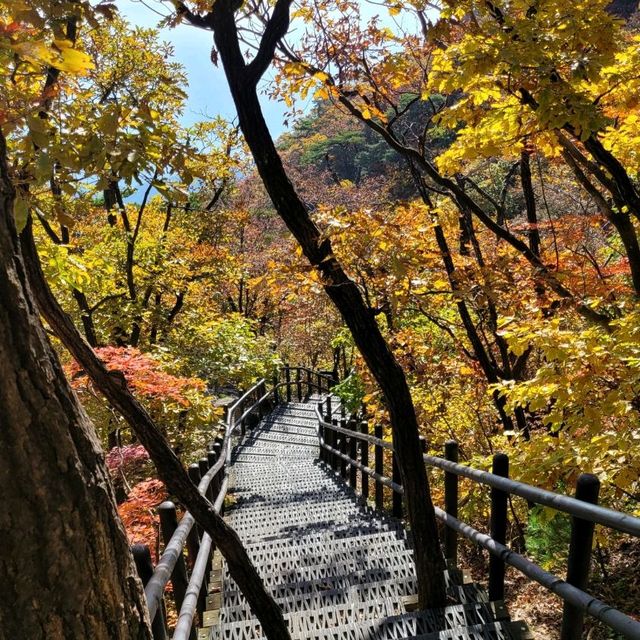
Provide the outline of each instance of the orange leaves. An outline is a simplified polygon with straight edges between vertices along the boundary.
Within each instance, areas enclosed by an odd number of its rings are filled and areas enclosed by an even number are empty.
[[[157,537],[157,518],[154,509],[167,498],[167,492],[163,483],[156,479],[150,479],[136,484],[132,489],[126,501],[118,507],[118,511],[124,525],[131,544],[140,543],[149,545],[154,563],[156,559]]]
[[[204,391],[205,385],[203,381],[197,378],[177,377],[162,371],[160,363],[150,355],[141,353],[138,349],[131,347],[104,347],[96,349],[96,353],[103,360],[110,371],[119,371],[123,373],[129,385],[136,393],[151,399],[171,400],[185,407],[190,407],[190,401],[186,396],[186,392],[192,390]],[[77,363],[73,362],[68,369],[75,389],[83,389],[88,383]]]

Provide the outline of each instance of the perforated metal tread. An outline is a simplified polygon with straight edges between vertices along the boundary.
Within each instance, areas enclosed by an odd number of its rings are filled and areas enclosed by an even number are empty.
[[[414,602],[417,590],[410,539],[399,521],[383,516],[357,497],[335,472],[319,463],[315,407],[311,404],[291,403],[277,406],[233,451],[230,478],[233,494],[225,518],[240,535],[265,584],[282,609],[294,640],[512,640],[523,637],[521,623],[508,623],[503,603],[489,603],[485,590],[477,584],[463,584],[462,573],[451,566],[446,572],[448,595],[455,604],[442,609],[423,612],[407,612],[405,604]],[[212,640],[251,640],[262,637],[260,626],[223,563],[212,574],[209,584],[208,613],[204,616],[212,625],[207,636]]]
[[[449,630],[460,630],[470,627],[496,629],[495,623],[505,619],[507,615],[506,611],[500,603],[478,603],[463,605],[453,605],[440,609],[418,612],[401,612],[389,615],[385,612],[397,611],[402,608],[401,603],[388,599],[381,599],[375,602],[360,603],[356,602],[299,613],[285,612],[285,617],[293,637],[308,638],[317,638],[316,633],[340,627],[361,633],[363,638],[380,640],[412,638],[418,636],[442,637],[434,634]],[[211,638],[249,640],[263,637],[261,626],[257,620],[252,619],[239,622],[219,624],[216,634]],[[510,628],[506,626],[502,631],[508,639]]]

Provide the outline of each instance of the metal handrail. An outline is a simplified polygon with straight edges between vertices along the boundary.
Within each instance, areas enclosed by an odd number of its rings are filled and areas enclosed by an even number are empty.
[[[447,513],[441,509],[435,507],[436,517],[448,526],[487,550],[504,562],[516,568],[522,573],[540,584],[557,595],[563,600],[579,608],[602,622],[625,637],[634,640],[640,639],[640,623],[622,612],[595,598],[586,592],[572,585],[558,577],[544,570],[538,565],[493,539]]]
[[[624,613],[604,603],[572,584],[548,572],[494,538],[482,533],[443,510],[435,507],[436,517],[451,529],[461,534],[486,549],[504,563],[509,564],[562,598],[565,602],[591,615],[627,638],[640,640],[640,623]],[[599,524],[635,536],[640,536],[640,518],[568,496],[559,494],[488,472],[472,468],[447,459],[424,454],[424,461],[429,466],[439,468],[452,475],[466,477],[477,483],[489,486],[505,495],[516,495],[524,498],[530,502],[550,507],[568,514],[577,519]],[[320,446],[334,456],[358,469],[384,486],[397,493],[403,493],[403,486],[374,471],[349,455],[327,444],[323,438],[325,428],[373,446],[393,451],[393,444],[375,436],[348,429],[328,421],[322,416],[322,403],[317,403],[316,408]],[[327,410],[334,414],[329,401]]]
[[[604,507],[585,502],[566,495],[559,494],[524,483],[453,462],[436,456],[424,455],[424,459],[427,465],[439,468],[450,473],[468,478],[474,481],[526,499],[537,504],[550,507],[576,517],[636,536],[640,536],[640,518]]]
[[[195,522],[193,516],[187,511],[183,516],[176,530],[170,540],[165,546],[164,551],[155,568],[152,576],[145,587],[145,593],[150,619],[154,619],[163,596],[166,586],[170,579],[176,564],[185,545],[188,536]],[[207,472],[198,485],[198,490],[202,495],[206,492],[212,480],[222,467],[224,463],[222,455],[214,466]]]
[[[177,562],[184,548],[188,536],[196,520],[189,512],[185,512],[179,524],[171,538],[165,546],[164,551],[155,568],[152,576],[145,587],[145,593],[150,619],[153,620],[159,608],[166,586],[170,579]],[[233,416],[238,406],[261,386],[265,384],[265,380],[261,379],[231,405],[228,411],[225,435],[218,460],[207,472],[202,478],[198,485],[198,489],[201,494],[205,494],[212,480],[228,463],[231,453],[230,441],[238,425],[253,411],[273,393],[273,389],[263,395],[246,410],[239,419],[234,419]],[[225,478],[215,504],[222,506],[228,484],[227,473],[225,469]],[[203,551],[201,546],[198,559]],[[190,629],[185,637],[189,636]]]
[[[177,622],[173,636],[173,640],[189,640],[197,607],[198,598],[206,575],[212,544],[209,534],[205,533],[202,538],[199,551],[196,558],[183,603],[180,609]],[[220,513],[228,488],[228,477],[225,477],[214,506],[215,513]]]
[[[318,377],[324,378],[332,382],[334,381],[333,376],[319,372],[307,367],[301,366],[287,366],[282,369],[288,369],[291,371],[299,370],[301,371],[305,371]]]
[[[318,409],[315,410],[318,416],[319,425],[332,430],[336,432],[341,433],[358,440],[367,442],[372,445],[379,446],[388,450],[393,451],[393,444],[390,442],[376,437],[369,434],[365,434],[355,431],[325,421],[319,416],[321,415]]]

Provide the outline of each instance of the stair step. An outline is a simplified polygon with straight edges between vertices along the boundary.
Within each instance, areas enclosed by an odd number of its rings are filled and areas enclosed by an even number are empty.
[[[407,603],[413,603],[415,599],[416,582],[414,577],[402,580],[387,580],[374,583],[357,584],[347,589],[314,590],[311,584],[302,587],[296,595],[275,598],[284,613],[300,612],[329,607],[333,607],[354,602],[366,602],[380,599],[391,598],[406,606]],[[253,615],[243,596],[238,591],[225,593],[224,605],[220,610],[221,621],[236,621],[251,618]],[[472,583],[465,585],[449,585],[448,590],[450,596],[454,602],[465,603],[469,600],[459,600],[458,597],[461,592],[466,596],[472,588],[477,594],[478,599],[473,602],[489,602],[488,597],[484,589],[479,585]],[[215,595],[208,597],[207,607],[213,606]]]
[[[311,553],[332,553],[353,550],[367,549],[388,544],[390,549],[394,544],[399,542],[408,547],[409,543],[403,531],[374,532],[353,537],[341,537],[329,538],[324,535],[310,534],[293,539],[287,538],[270,541],[258,541],[244,545],[250,555],[259,554],[270,561],[275,561],[280,558],[298,558]]]
[[[325,545],[295,553],[291,553],[286,550],[279,556],[263,552],[249,553],[253,562],[267,573],[274,573],[288,571],[307,566],[323,566],[340,565],[346,562],[357,560],[376,560],[383,559],[387,556],[399,555],[405,553],[410,559],[412,555],[403,541],[395,541],[391,543],[387,542],[358,548],[338,548],[332,551],[327,549]]]
[[[339,577],[367,571],[378,571],[400,572],[404,575],[409,576],[413,575],[414,569],[411,552],[405,551],[393,555],[361,558],[356,559],[352,558],[345,560],[341,564],[329,563],[310,565],[302,565],[278,571],[269,571],[270,567],[260,566],[258,571],[267,587],[277,584],[308,581],[333,577]],[[224,571],[222,580],[227,580],[229,585],[236,585],[229,576],[228,571]]]
[[[312,591],[319,591],[337,589],[348,589],[358,584],[375,583],[391,580],[395,581],[412,579],[414,575],[414,568],[403,565],[392,567],[374,567],[362,570],[348,571],[338,575],[319,575],[306,580],[286,580],[286,576],[273,575],[264,577],[265,585],[269,591],[277,597],[284,597],[288,594],[294,595],[302,590],[306,590],[308,584]],[[230,580],[223,585],[223,596],[226,597],[228,593],[237,591],[235,584]],[[410,593],[415,593],[418,588],[414,588]]]
[[[396,581],[388,580],[375,583],[358,584],[346,589],[314,590],[314,586],[309,583],[301,586],[298,592],[294,595],[276,597],[276,600],[285,613],[307,611],[357,602],[365,602],[387,598],[391,598],[400,602],[415,589],[415,579],[410,579]],[[251,610],[241,594],[237,592],[224,594],[224,605],[221,610],[229,620],[240,620],[253,617]]]
[[[511,623],[503,602],[491,603],[483,586],[466,581],[462,572],[448,562],[445,575],[450,606],[435,610],[418,611],[411,538],[398,520],[375,511],[333,470],[318,460],[317,417],[314,404],[291,403],[275,407],[233,450],[229,473],[233,500],[224,517],[238,533],[267,588],[283,610],[293,640],[524,640],[530,637],[525,623]],[[250,640],[263,638],[260,625],[218,555],[208,585],[207,609],[198,640]]]
[[[366,634],[368,640],[382,640],[408,638],[449,630],[456,630],[474,626],[484,626],[507,618],[508,614],[502,602],[454,605],[426,611],[405,613],[377,618],[366,615],[366,603],[358,603],[343,605],[334,608],[322,609],[302,614],[284,614],[294,638],[315,638],[318,631],[331,630],[335,633],[340,628],[351,628]],[[212,630],[212,638],[223,640],[251,640],[264,637],[259,622],[255,619],[246,621],[221,624]],[[344,620],[345,624],[331,624],[337,620]],[[337,634],[329,637],[341,638],[350,637]],[[356,616],[355,620],[348,617],[350,613]]]

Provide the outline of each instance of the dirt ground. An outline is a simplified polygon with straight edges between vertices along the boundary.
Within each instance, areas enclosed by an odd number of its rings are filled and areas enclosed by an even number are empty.
[[[627,540],[621,542],[600,557],[594,552],[589,592],[597,598],[635,618],[640,620],[640,540]],[[562,600],[538,584],[530,580],[511,567],[507,567],[505,586],[505,600],[513,620],[522,620],[527,623],[536,640],[553,640],[560,637],[560,628],[562,616]],[[469,572],[474,580],[486,586],[486,580],[488,563],[487,554],[462,543],[460,550],[460,566]],[[616,640],[620,637],[592,618],[587,618],[583,637],[587,640]],[[554,572],[562,577],[562,570]]]

